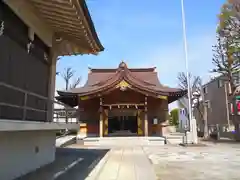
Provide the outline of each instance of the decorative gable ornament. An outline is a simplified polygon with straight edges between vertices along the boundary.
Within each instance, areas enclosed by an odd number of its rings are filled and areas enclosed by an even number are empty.
[[[123,80],[115,87],[118,88],[122,91],[128,90],[126,89],[132,87],[124,80]]]

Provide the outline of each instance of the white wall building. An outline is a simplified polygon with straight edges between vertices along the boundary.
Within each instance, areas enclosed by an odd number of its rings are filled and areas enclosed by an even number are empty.
[[[185,108],[179,108],[178,113],[179,120],[179,124],[178,128],[182,130],[184,130],[186,126],[188,126],[189,123],[187,115],[187,112]]]
[[[0,180],[11,180],[52,162],[55,160],[55,154],[56,132],[63,129],[78,129],[79,125],[75,123],[59,123],[53,122],[53,105],[55,88],[56,70],[56,62],[58,56],[83,54],[96,54],[103,49],[98,39],[86,5],[84,1],[74,1],[66,0],[62,1],[50,0],[46,1],[26,0],[0,0],[0,168]]]

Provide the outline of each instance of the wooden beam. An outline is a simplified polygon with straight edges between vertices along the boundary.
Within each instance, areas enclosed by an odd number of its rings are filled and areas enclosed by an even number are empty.
[[[103,104],[103,106],[144,106],[144,103],[117,103],[115,104]]]
[[[83,21],[87,32],[88,32],[87,34],[91,37],[89,37],[94,44],[94,48],[93,48],[95,51],[99,49],[99,48],[94,40],[95,38],[93,37],[93,33],[92,35],[90,28],[91,29],[89,26],[89,24],[86,19],[87,18],[83,18]],[[75,4],[75,8],[77,13],[80,17],[85,17],[85,15],[82,8],[81,7],[80,2],[79,4],[79,0],[70,0],[74,3],[72,4]]]
[[[69,30],[67,31],[72,33],[70,34],[76,34],[74,35],[78,37],[81,36],[85,39],[84,34],[79,27],[76,27],[75,25],[67,23],[68,22],[61,22],[54,20],[47,19],[47,22],[48,20],[51,24],[51,28],[52,27],[57,30],[61,32],[64,32],[64,30]],[[67,26],[64,25],[68,24],[67,25]]]
[[[36,11],[29,1],[23,0],[4,0],[4,1],[13,11],[20,19],[38,35],[41,40],[49,46],[51,47],[52,45],[52,41],[53,33],[54,33],[50,26],[48,26],[48,25],[43,18],[38,15],[40,13],[36,13]]]
[[[48,8],[44,9],[39,9],[39,12],[46,16],[49,16],[61,18],[70,18],[77,19],[76,15],[75,14],[70,12],[71,13],[67,12],[60,12],[56,10],[52,9],[51,11],[51,8]],[[80,20],[79,18],[79,22],[82,22]],[[83,23],[79,23],[81,24]]]
[[[49,1],[37,0],[31,0],[31,2],[35,5],[33,6],[39,7],[45,9],[47,7],[58,9],[58,11],[69,11],[76,12],[72,5],[68,3],[61,4],[56,1],[52,2],[54,1],[51,1],[47,0]]]
[[[64,19],[60,19],[55,17],[45,16],[44,14],[44,18],[49,22],[52,24],[54,24],[61,25],[63,29],[64,28],[67,27],[64,25],[68,25],[67,26],[81,31],[82,32],[83,28],[84,30],[83,26],[79,26],[79,21],[75,20],[75,23],[73,22],[74,21],[66,18]]]
[[[57,3],[62,5],[71,5],[71,2],[70,4],[69,0],[68,1],[64,0],[58,0]],[[53,2],[54,1],[52,0],[47,1],[49,2],[44,2],[47,3],[56,3],[56,0],[53,0],[55,1]],[[42,3],[42,0],[29,0],[32,1]]]

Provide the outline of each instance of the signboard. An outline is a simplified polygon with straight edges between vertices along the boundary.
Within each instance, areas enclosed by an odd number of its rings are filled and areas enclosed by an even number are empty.
[[[240,100],[240,96],[236,96],[236,100]]]
[[[237,110],[237,114],[240,115],[240,99],[238,100],[237,98],[236,102]]]
[[[81,99],[79,100],[84,100],[82,101],[87,100],[90,98],[87,96],[83,96],[79,98]]]
[[[156,118],[153,119],[153,123],[154,125],[158,124],[158,119]]]
[[[166,96],[159,95],[158,98],[160,99],[167,100],[169,98]]]
[[[240,115],[240,96],[236,96],[236,104],[237,114]],[[232,103],[231,102],[231,106],[232,114],[234,114],[234,107]]]

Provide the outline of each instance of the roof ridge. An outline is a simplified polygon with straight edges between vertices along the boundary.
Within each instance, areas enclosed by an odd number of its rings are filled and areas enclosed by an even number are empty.
[[[102,73],[115,72],[119,69],[117,68],[89,68],[91,74],[92,73]],[[151,67],[147,68],[127,68],[129,71],[134,72],[155,72],[156,67]]]
[[[130,76],[138,81],[142,82],[148,85],[157,86],[155,84],[151,83],[148,82],[135,76],[130,70],[128,74],[130,74]]]
[[[94,73],[103,72],[101,73],[108,72],[113,72],[118,71],[118,70],[123,68],[127,69],[132,72],[155,72],[156,68],[156,67],[140,68],[128,68],[127,64],[123,61],[121,61],[121,62],[117,68],[93,68],[89,67],[90,73]]]

